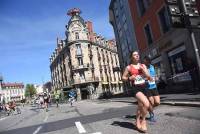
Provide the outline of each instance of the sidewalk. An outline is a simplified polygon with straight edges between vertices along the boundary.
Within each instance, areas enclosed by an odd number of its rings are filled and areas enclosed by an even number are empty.
[[[161,105],[165,105],[182,106],[199,107],[200,107],[200,92],[196,92],[198,93],[190,93],[174,94],[168,94],[160,95],[161,101]],[[136,103],[137,103],[136,99],[133,97],[123,97],[121,98],[115,98],[107,99],[110,101],[119,102]]]
[[[192,93],[178,94],[162,95],[161,96],[161,104],[166,105],[182,106],[200,107],[200,92],[195,92],[197,93]]]

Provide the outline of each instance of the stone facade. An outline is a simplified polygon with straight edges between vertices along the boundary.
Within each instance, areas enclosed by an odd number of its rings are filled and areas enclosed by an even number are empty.
[[[25,91],[24,84],[22,83],[2,83],[2,96],[1,100],[3,101],[3,99],[6,103],[12,101],[16,100],[14,101],[19,101],[25,98]]]
[[[51,72],[52,86],[53,90],[57,89],[61,89],[66,96],[70,89],[76,89],[78,99],[93,99],[98,98],[101,94],[106,93],[118,94],[123,92],[123,84],[121,80],[121,75],[117,50],[115,40],[107,40],[93,32],[92,22],[85,22],[80,15],[80,9],[71,9],[68,13],[71,17],[66,28],[66,39],[63,40],[57,39],[57,46],[50,58],[51,65],[50,66]]]

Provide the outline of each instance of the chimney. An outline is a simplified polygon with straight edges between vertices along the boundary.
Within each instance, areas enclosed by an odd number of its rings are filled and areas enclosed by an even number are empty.
[[[89,40],[93,42],[94,42],[94,36],[93,29],[93,25],[91,21],[86,21],[85,23],[89,33]]]

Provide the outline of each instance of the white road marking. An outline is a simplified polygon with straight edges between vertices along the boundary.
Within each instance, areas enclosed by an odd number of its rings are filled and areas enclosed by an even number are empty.
[[[33,134],[37,134],[40,130],[42,127],[43,126],[39,126],[34,132]]]
[[[48,118],[48,114],[43,121],[44,122],[46,122]]]
[[[5,118],[1,118],[0,121],[4,120],[8,117],[3,117]]]
[[[81,133],[86,133],[86,131],[82,125],[81,122],[75,122],[75,124],[80,134]]]
[[[94,132],[96,133],[91,133],[94,134],[103,134],[100,132]]]

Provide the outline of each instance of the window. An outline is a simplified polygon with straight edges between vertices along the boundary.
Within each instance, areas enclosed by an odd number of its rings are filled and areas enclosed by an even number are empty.
[[[145,8],[144,1],[142,0],[137,0],[138,9],[139,9],[140,16],[143,16],[146,10]]]
[[[91,47],[89,43],[88,45],[88,49],[92,48]]]
[[[90,37],[88,32],[87,35],[87,39],[90,40]]]
[[[146,37],[148,44],[149,44],[153,43],[153,41],[151,29],[149,24],[147,24],[144,28],[146,36]]]
[[[77,31],[75,34],[75,39],[77,39],[78,41],[79,37],[79,33]]]
[[[126,22],[125,21],[124,28],[127,33],[128,27]]]
[[[117,2],[115,2],[114,4],[114,8],[116,11],[118,4],[117,6]]]
[[[120,39],[122,36],[122,30],[120,30],[119,33]]]
[[[150,6],[152,4],[152,0],[137,0],[138,9],[141,17],[142,16],[143,16],[146,11]]]
[[[124,13],[123,12],[122,20],[124,24],[126,21],[126,17]]]
[[[159,14],[158,12],[159,19],[163,33],[167,33],[165,32],[169,31],[170,25],[169,17],[167,11],[165,7],[163,7],[159,12]]]
[[[146,9],[151,5],[152,1],[153,0],[144,0],[144,4],[146,8]]]
[[[119,12],[117,8],[115,11],[115,13],[116,19],[119,15]]]
[[[120,1],[120,7],[122,8],[124,3],[123,2],[125,1],[121,0]]]
[[[77,55],[82,55],[81,45],[80,44],[76,44],[77,49],[76,54]]]
[[[84,82],[85,80],[85,76],[84,72],[81,72],[79,73],[81,82]]]
[[[121,28],[121,25],[119,21],[117,25],[118,30],[122,29]]]
[[[82,65],[83,65],[83,59],[82,58],[78,58],[78,62],[79,66]]]

